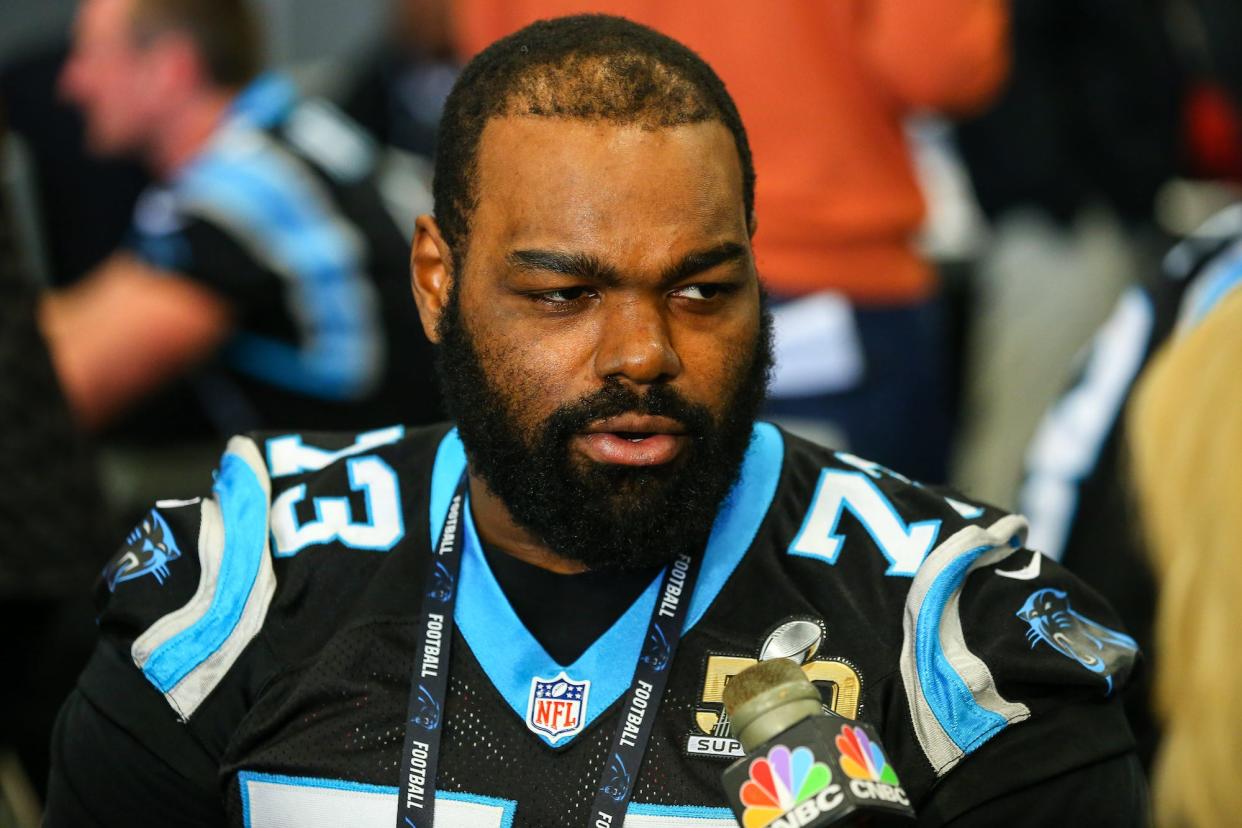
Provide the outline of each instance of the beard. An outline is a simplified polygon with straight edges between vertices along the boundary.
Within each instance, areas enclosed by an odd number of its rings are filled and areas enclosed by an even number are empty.
[[[714,417],[706,406],[689,401],[667,384],[652,384],[643,394],[611,377],[600,390],[561,406],[533,429],[520,428],[519,398],[536,399],[542,389],[527,389],[530,394],[507,393],[484,367],[484,358],[463,322],[455,283],[439,322],[436,362],[445,398],[464,445],[471,469],[505,505],[514,520],[556,555],[595,570],[635,571],[664,565],[683,553],[697,555],[706,543],[719,508],[738,478],[756,418],[764,401],[772,364],[772,326],[766,296],[762,296],[760,330],[749,352],[720,355],[738,365],[719,417]],[[669,417],[683,424],[688,443],[673,461],[659,466],[623,466],[578,459],[571,453],[571,439],[594,421],[626,413]],[[504,373],[512,386],[521,389],[522,366],[508,366]]]

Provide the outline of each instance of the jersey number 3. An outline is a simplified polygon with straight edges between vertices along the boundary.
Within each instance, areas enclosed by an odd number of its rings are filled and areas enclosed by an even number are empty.
[[[352,504],[348,496],[317,496],[312,499],[314,518],[302,522],[297,513],[299,504],[306,500],[308,486],[301,484],[282,492],[272,503],[271,525],[275,557],[289,557],[308,546],[336,542],[350,548],[374,551],[388,551],[405,535],[397,474],[383,459],[375,455],[349,456],[392,440],[376,440],[377,432],[360,435],[354,446],[339,451],[329,452],[302,444],[300,437],[277,438],[269,443],[269,463],[274,477],[317,469],[339,459],[344,459],[350,490],[362,496]]]

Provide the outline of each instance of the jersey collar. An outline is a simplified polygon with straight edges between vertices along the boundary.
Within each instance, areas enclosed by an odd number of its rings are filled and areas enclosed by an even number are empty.
[[[658,575],[630,608],[571,665],[559,665],[539,644],[520,621],[492,573],[481,550],[468,508],[464,520],[464,542],[458,596],[454,619],[461,634],[489,679],[516,715],[524,721],[533,677],[551,679],[564,670],[574,681],[590,680],[584,729],[623,695],[630,682],[659,586]],[[779,431],[768,423],[756,423],[738,481],[717,516],[704,555],[698,580],[683,629],[688,632],[703,616],[751,544],[775,495],[783,460],[783,441]],[[430,543],[434,545],[444,523],[455,486],[466,466],[466,456],[456,428],[442,438],[434,463],[430,499]],[[556,742],[558,749],[574,741],[570,737]]]

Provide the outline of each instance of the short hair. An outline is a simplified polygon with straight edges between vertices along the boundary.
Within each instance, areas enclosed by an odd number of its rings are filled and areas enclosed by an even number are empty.
[[[433,191],[437,224],[458,265],[463,261],[471,217],[477,203],[476,180],[479,143],[488,119],[512,115],[606,121],[654,129],[716,120],[732,133],[741,166],[745,215],[748,221],[753,213],[755,176],[748,140],[739,114],[722,81],[705,61],[686,46],[650,28],[619,17],[593,14],[538,21],[492,44],[466,65],[447,99],[441,121],[434,166]]]
[[[148,40],[168,31],[178,31],[189,37],[198,49],[208,76],[215,85],[230,88],[239,88],[250,82],[260,71],[263,63],[263,36],[261,24],[255,11],[247,0],[133,0],[133,24],[135,35],[141,40]]]

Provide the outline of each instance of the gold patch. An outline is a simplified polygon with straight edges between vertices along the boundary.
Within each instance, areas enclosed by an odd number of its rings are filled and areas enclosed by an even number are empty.
[[[711,707],[699,707],[695,713],[695,722],[702,734],[725,738],[731,737],[731,728],[723,707],[723,690],[732,677],[760,661],[754,658],[712,655],[708,657],[700,703]],[[808,679],[827,691],[826,704],[835,713],[849,719],[857,718],[860,703],[861,679],[854,667],[847,662],[838,659],[811,660],[801,666]]]

